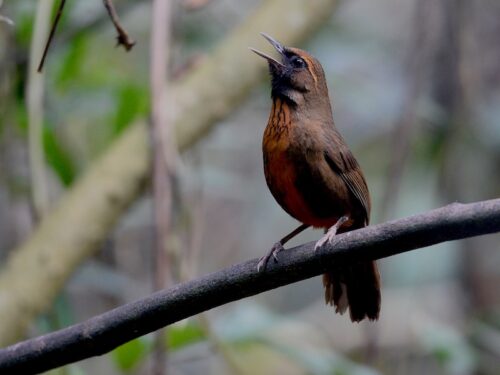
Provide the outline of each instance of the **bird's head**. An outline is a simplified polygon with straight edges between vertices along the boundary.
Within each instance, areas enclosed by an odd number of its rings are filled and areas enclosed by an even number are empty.
[[[272,98],[282,98],[293,105],[301,105],[313,101],[327,101],[329,102],[325,76],[321,65],[318,60],[307,52],[297,48],[286,47],[265,33],[261,33],[263,37],[267,39],[278,52],[281,57],[281,62],[262,52],[252,48],[249,48],[254,52],[267,60],[272,79]]]

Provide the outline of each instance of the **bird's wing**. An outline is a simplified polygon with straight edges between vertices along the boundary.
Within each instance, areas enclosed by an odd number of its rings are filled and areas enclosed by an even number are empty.
[[[365,224],[368,226],[371,207],[369,192],[367,185],[358,163],[349,149],[345,146],[335,150],[333,148],[325,151],[324,156],[327,163],[334,172],[338,174],[364,209],[365,213]]]

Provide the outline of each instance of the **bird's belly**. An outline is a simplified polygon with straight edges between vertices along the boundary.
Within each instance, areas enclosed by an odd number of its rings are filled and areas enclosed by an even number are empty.
[[[297,168],[297,161],[290,160],[286,152],[276,152],[265,155],[265,171],[266,181],[270,190],[274,197],[283,209],[293,217],[303,223],[316,227],[329,227],[335,224],[339,217],[342,215],[336,207],[331,207],[332,196],[311,200],[310,195],[303,187],[305,185],[314,190],[315,181],[298,181],[305,178],[300,168]],[[321,190],[316,193],[322,195]]]

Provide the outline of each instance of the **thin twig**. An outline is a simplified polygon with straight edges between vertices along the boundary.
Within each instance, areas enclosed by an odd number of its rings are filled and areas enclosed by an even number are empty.
[[[64,29],[59,33],[55,35],[51,43],[52,48],[56,48],[67,46],[70,42],[86,33],[90,30],[96,30],[109,21],[109,16],[106,11],[101,14],[96,14],[94,18],[78,20],[73,21],[71,25]],[[135,8],[141,5],[148,0],[129,0],[126,2],[122,1],[118,4],[116,6],[117,13],[122,15],[131,12]],[[17,50],[15,58],[16,64],[21,65],[27,64],[28,56],[24,50]]]
[[[104,5],[118,34],[117,39],[117,45],[123,45],[127,51],[131,50],[136,43],[136,41],[130,38],[128,34],[121,24],[119,18],[113,5],[112,0],[103,0]]]
[[[55,18],[52,25],[48,40],[47,40],[42,57],[39,64],[37,71],[39,74],[42,71],[47,54],[56,30],[58,24],[61,17],[66,0],[61,0],[59,4],[58,10]]]
[[[314,251],[314,241],[282,252],[279,263],[270,263],[264,272],[256,272],[258,260],[254,259],[185,283],[181,283],[132,303],[127,304],[83,322],[49,334],[13,345],[0,351],[0,373],[31,373],[40,372],[90,357],[103,354],[126,342],[186,318],[221,305],[321,274],[330,267],[332,262],[347,262],[355,260],[375,260],[443,242],[492,233],[500,232],[500,198],[469,204],[453,204],[421,214],[349,232],[338,236],[335,244],[319,251]]]
[[[127,51],[131,50],[136,43],[128,34],[121,24],[119,18],[113,5],[112,0],[103,0],[105,7],[118,34],[117,39],[118,45],[123,45]],[[39,73],[42,71],[49,48],[53,39],[55,32],[62,14],[66,1],[67,0],[61,0],[47,41],[44,50],[42,57],[37,70]]]

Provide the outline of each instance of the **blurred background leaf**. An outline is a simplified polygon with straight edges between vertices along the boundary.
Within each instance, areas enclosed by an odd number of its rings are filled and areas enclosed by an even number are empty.
[[[205,340],[207,338],[205,333],[202,327],[195,321],[189,319],[189,321],[178,324],[173,325],[168,327],[165,332],[166,347],[170,350],[177,350],[189,345]]]
[[[69,186],[74,180],[76,172],[75,167],[71,158],[70,154],[56,137],[56,135],[50,127],[46,125],[44,128],[43,139],[45,154],[47,162],[52,168],[57,175],[64,186]]]
[[[130,372],[139,365],[141,361],[145,359],[149,349],[149,346],[144,338],[139,338],[131,341],[125,344],[120,346],[112,351],[112,357],[116,365],[121,371],[126,372]]]

